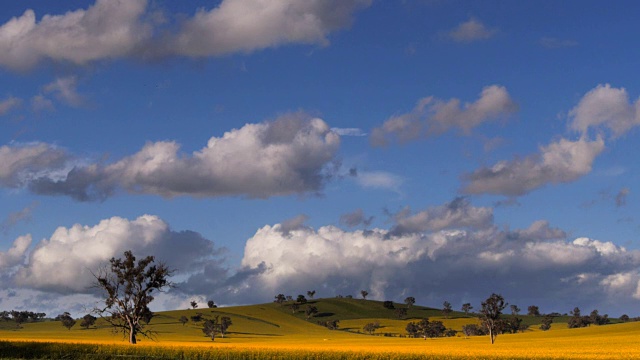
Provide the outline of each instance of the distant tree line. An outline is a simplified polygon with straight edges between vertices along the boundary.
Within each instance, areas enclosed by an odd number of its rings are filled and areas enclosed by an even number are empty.
[[[44,320],[47,315],[44,313],[28,311],[22,311],[12,310],[10,311],[4,311],[0,312],[0,320],[7,322],[11,321],[15,322],[17,327],[20,327],[22,323],[32,322],[36,322]]]

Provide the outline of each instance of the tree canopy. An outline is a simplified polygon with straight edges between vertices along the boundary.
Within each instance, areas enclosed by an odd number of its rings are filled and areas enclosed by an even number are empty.
[[[136,338],[138,334],[148,337],[152,334],[144,330],[141,322],[150,311],[148,306],[154,299],[153,293],[164,289],[173,285],[168,279],[173,272],[164,264],[154,264],[154,256],[148,256],[136,262],[136,258],[131,251],[125,251],[123,258],[111,258],[109,266],[101,270],[98,274],[94,274],[96,281],[95,286],[106,293],[105,306],[94,310],[117,331],[121,331],[124,335],[128,335],[130,344],[136,344]]]

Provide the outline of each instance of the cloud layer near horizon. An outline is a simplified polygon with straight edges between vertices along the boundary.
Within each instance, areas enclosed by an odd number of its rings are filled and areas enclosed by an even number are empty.
[[[615,312],[627,308],[640,298],[640,251],[626,249],[609,242],[582,237],[569,240],[566,233],[541,220],[524,229],[502,230],[492,223],[491,209],[473,206],[461,198],[449,203],[426,209],[414,215],[403,214],[391,229],[379,229],[346,231],[334,226],[322,226],[316,229],[303,224],[307,218],[302,215],[281,224],[265,225],[247,240],[240,269],[230,269],[225,263],[222,249],[215,248],[213,242],[192,231],[176,232],[157,216],[147,215],[131,220],[115,217],[103,220],[92,226],[77,224],[68,228],[60,227],[47,239],[42,240],[29,250],[31,239],[28,235],[18,238],[10,250],[0,254],[0,263],[5,274],[1,279],[7,289],[14,285],[40,292],[42,296],[51,299],[65,295],[91,293],[92,274],[100,265],[130,249],[139,256],[153,255],[178,270],[178,287],[168,294],[166,307],[187,296],[215,299],[218,304],[267,303],[276,293],[297,294],[314,288],[321,297],[355,294],[365,288],[374,299],[400,301],[407,296],[414,296],[423,304],[435,305],[446,299],[457,304],[468,301],[478,302],[492,292],[501,292],[512,302],[521,300],[534,301],[545,311],[567,311],[574,306],[592,306],[605,304]],[[393,231],[403,223],[404,232]],[[412,229],[406,226],[407,219],[411,220]]]
[[[111,164],[83,164],[65,151],[51,145],[40,143],[0,147],[0,185],[10,188],[25,187],[36,194],[51,195],[66,195],[81,201],[104,199],[120,188],[133,193],[156,194],[164,197],[187,196],[197,197],[240,196],[263,198],[272,196],[320,192],[329,174],[325,172],[329,164],[334,160],[340,144],[340,136],[331,131],[325,121],[298,113],[282,116],[274,121],[256,124],[249,124],[225,133],[222,137],[212,137],[204,148],[189,155],[181,154],[179,145],[171,140],[148,143],[138,152]]]

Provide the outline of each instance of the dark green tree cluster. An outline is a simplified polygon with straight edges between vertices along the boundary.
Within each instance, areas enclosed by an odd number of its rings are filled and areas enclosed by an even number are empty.
[[[553,316],[549,315],[545,315],[542,320],[540,327],[541,330],[546,331],[550,329],[553,322]]]
[[[480,336],[487,335],[485,328],[476,324],[467,324],[462,326],[462,331],[465,336]]]
[[[317,324],[325,327],[329,329],[330,330],[334,330],[338,329],[339,325],[339,320],[335,319],[333,320],[321,321],[317,321]]]
[[[24,323],[31,322],[35,322],[42,321],[46,317],[46,313],[39,313],[28,311],[20,311],[13,310],[9,311],[4,311],[0,312],[0,320],[5,321],[11,321],[15,322],[17,327],[19,327]]]
[[[408,323],[405,329],[410,337],[421,337],[425,339],[429,338],[433,338],[445,336],[455,336],[455,330],[450,329],[446,329],[446,328],[441,321],[430,321],[427,317],[417,322],[412,322]]]
[[[207,336],[211,337],[212,341],[216,341],[215,340],[216,335],[220,334],[223,339],[228,329],[232,325],[232,321],[230,317],[221,317],[217,315],[212,319],[209,319],[204,322],[202,330]]]
[[[368,323],[363,327],[363,331],[369,334],[369,335],[373,335],[374,332],[381,327],[379,323],[377,322],[370,322],[372,323]]]
[[[96,317],[90,314],[86,314],[82,319],[80,326],[86,329],[87,329],[95,324],[97,319]]]
[[[604,325],[609,324],[610,320],[607,314],[601,316],[597,310],[593,310],[588,316],[582,316],[581,311],[577,306],[571,312],[572,317],[568,320],[568,328],[577,328],[586,327],[592,325]]]
[[[69,330],[76,324],[76,320],[73,318],[69,312],[65,312],[62,314],[58,315],[55,319],[56,321],[60,321],[62,325],[63,326],[67,328]]]

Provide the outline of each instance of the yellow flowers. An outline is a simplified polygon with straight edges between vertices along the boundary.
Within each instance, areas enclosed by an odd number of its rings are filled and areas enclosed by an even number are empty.
[[[222,315],[231,317],[234,323],[225,339],[218,338],[213,342],[201,332],[202,323],[189,322],[183,326],[178,320],[181,315],[195,314],[196,310],[160,313],[155,317],[151,327],[158,333],[154,341],[143,337],[138,345],[132,346],[120,335],[113,335],[109,328],[98,323],[96,328],[86,330],[76,326],[68,331],[55,322],[26,324],[18,331],[0,330],[0,344],[0,357],[21,358],[20,350],[41,351],[39,358],[55,358],[60,354],[73,354],[73,358],[93,359],[108,355],[133,356],[142,358],[215,360],[220,359],[322,359],[326,360],[345,359],[397,360],[414,359],[625,359],[640,358],[640,322],[625,323],[569,330],[563,323],[554,323],[550,331],[539,331],[535,325],[526,333],[499,336],[493,346],[486,336],[465,338],[462,334],[452,338],[420,339],[400,337],[408,320],[386,319],[357,319],[340,321],[340,330],[330,330],[269,307],[238,307],[229,309],[201,310],[208,316]],[[382,327],[376,331],[380,336],[374,336],[356,333],[364,324],[377,320]],[[462,325],[477,320],[472,318],[444,319],[445,326],[459,330]]]

